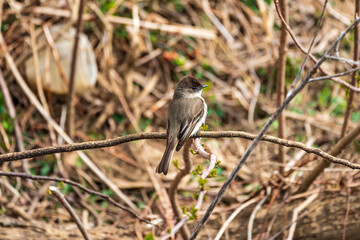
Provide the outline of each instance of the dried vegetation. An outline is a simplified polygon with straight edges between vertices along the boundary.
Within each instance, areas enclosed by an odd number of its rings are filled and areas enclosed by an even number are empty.
[[[76,116],[74,141],[78,142],[111,138],[137,132],[165,131],[167,105],[177,81],[186,74],[192,74],[210,86],[204,94],[209,107],[207,122],[210,131],[239,130],[256,133],[276,109],[276,61],[279,47],[280,23],[273,1],[197,1],[193,0],[141,1],[99,1],[88,1],[85,8],[83,30],[93,47],[99,69],[96,86],[75,99]],[[155,175],[155,168],[166,146],[163,140],[146,140],[128,143],[115,147],[87,151],[86,153],[107,178],[119,188],[136,207],[141,217],[154,221],[160,228],[149,226],[97,196],[87,194],[65,183],[60,190],[76,210],[93,239],[142,239],[152,231],[158,237],[174,226],[170,202],[166,192],[178,171],[173,165],[167,177]],[[326,169],[324,174],[315,181],[308,194],[297,195],[285,202],[289,214],[279,214],[283,222],[271,221],[281,207],[273,205],[274,201],[280,202],[297,189],[303,178],[316,164],[320,158],[291,148],[285,148],[285,164],[277,162],[278,148],[272,143],[262,142],[249,158],[211,217],[200,239],[207,239],[207,231],[213,238],[223,223],[241,203],[262,199],[272,189],[261,209],[272,209],[262,214],[263,222],[256,218],[253,235],[273,236],[290,222],[293,209],[314,192],[320,205],[326,200],[328,192],[341,196],[348,196],[359,189],[359,171],[336,165]],[[286,138],[329,151],[340,137],[349,90],[329,80],[310,83],[286,108]],[[11,216],[33,222],[31,226],[13,219],[0,222],[0,234],[23,225],[28,229],[43,228],[42,236],[57,239],[81,238],[80,233],[65,210],[47,190],[54,182],[32,181],[24,179],[2,177],[0,181],[0,219],[7,219]],[[34,45],[30,37],[39,38],[47,27],[60,23],[64,32],[76,19],[76,1],[7,1],[3,2],[1,31],[8,50],[21,74],[25,76],[24,62],[33,56]],[[69,178],[89,188],[106,194],[121,202],[118,194],[74,152],[60,155],[50,155],[31,159],[26,163],[19,161],[1,164],[1,171],[25,172],[38,175]],[[60,144],[57,132],[39,113],[20,87],[4,57],[4,47],[0,53],[0,66],[16,109],[16,118],[20,127],[25,150]],[[215,177],[207,180],[207,199],[198,213],[200,217],[249,144],[248,140],[235,138],[201,140],[221,162]],[[328,4],[323,23],[312,50],[314,56],[320,56],[334,40],[353,20],[355,1],[333,1]],[[316,26],[324,1],[289,1],[289,23],[300,44],[307,49],[316,30]],[[6,105],[5,94],[0,95],[0,154],[21,151],[16,143],[15,124]],[[305,56],[289,37],[289,47],[286,57],[286,70],[285,89],[289,88]],[[179,185],[178,198],[180,205],[190,207],[196,203],[193,194],[199,191],[197,177],[187,176]],[[60,124],[66,101],[65,97],[45,92],[42,100],[54,120]],[[339,55],[352,60],[355,37],[353,31],[343,40],[339,49]],[[356,139],[342,151],[339,157],[358,163],[360,144]],[[354,129],[360,120],[360,97],[355,93],[348,129]],[[346,71],[350,66],[334,60],[322,65],[331,74]],[[341,224],[352,204],[348,201],[338,213]],[[207,165],[201,157],[193,156],[193,171],[198,164]],[[278,123],[274,122],[268,134],[277,136]],[[182,167],[181,152],[174,155]],[[279,174],[279,167],[285,167],[285,176]],[[308,60],[304,73],[314,64]],[[226,229],[223,238],[232,239]],[[233,227],[230,223],[230,234],[237,234]],[[48,43],[36,47],[50,49]],[[350,75],[341,79],[350,82]],[[255,209],[253,204],[248,207],[249,211]],[[47,222],[44,228],[39,222]],[[246,231],[241,237],[246,238]]]

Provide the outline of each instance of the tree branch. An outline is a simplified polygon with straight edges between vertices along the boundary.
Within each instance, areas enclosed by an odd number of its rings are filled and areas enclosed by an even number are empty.
[[[156,132],[150,132],[148,133],[138,133],[106,140],[83,142],[58,146],[54,146],[29,150],[22,152],[9,153],[0,155],[0,163],[19,160],[21,159],[32,158],[46,155],[56,153],[68,152],[100,148],[115,146],[124,143],[138,140],[153,139],[166,139],[166,133]],[[351,163],[347,160],[341,158],[335,157],[320,149],[307,146],[305,144],[298,142],[279,138],[267,135],[264,135],[261,141],[264,141],[295,148],[303,150],[308,153],[312,153],[321,157],[331,162],[343,165],[353,169],[360,169],[360,164]],[[209,138],[243,138],[249,140],[255,140],[256,135],[240,131],[210,131],[208,132],[200,132],[192,138],[198,137]]]
[[[302,53],[307,54],[308,50],[302,46],[298,40],[288,24],[287,24],[280,11],[279,4],[278,6],[278,1],[274,1],[276,9],[277,12],[281,20],[282,24],[286,25],[286,29],[293,40],[295,44],[300,50]],[[360,92],[360,88],[358,88],[348,83],[347,82],[335,77],[328,78],[333,81],[343,85],[348,88],[356,92]],[[328,71],[321,67],[319,67],[319,70],[324,74],[328,76],[332,75],[332,74],[328,72]],[[318,59],[315,58],[310,52],[309,56],[310,58],[315,64],[318,63]]]
[[[285,81],[286,75],[285,71],[286,67],[286,54],[288,47],[288,39],[286,29],[286,27],[283,22],[281,25],[281,32],[279,50],[279,57],[277,60],[276,67],[277,65],[276,80],[277,82],[276,87],[277,100],[276,102],[278,108],[283,101],[285,96]],[[285,114],[281,113],[278,117],[278,121],[279,125],[278,130],[278,136],[281,138],[285,138],[285,130],[286,122]],[[284,22],[288,20],[288,13],[287,0],[280,0],[280,6],[282,14],[284,18]],[[278,156],[277,161],[283,164],[286,163],[286,158],[284,146],[279,145],[279,152]],[[281,167],[279,172],[283,173],[283,167]]]
[[[59,188],[54,186],[51,186],[50,185],[49,190],[58,200],[61,204],[68,212],[78,227],[85,240],[91,240],[91,238],[87,232],[85,228],[80,219],[74,210],[66,199],[64,195],[61,193]]]
[[[129,213],[133,216],[141,221],[151,224],[150,222],[140,217],[132,210],[116,202],[114,199],[107,195],[87,188],[80,184],[80,183],[72,181],[68,179],[55,177],[44,176],[34,175],[24,173],[12,172],[8,172],[0,171],[0,176],[14,177],[18,177],[26,179],[30,179],[38,181],[47,181],[62,182],[78,188],[89,194],[96,195],[100,197],[117,207]]]
[[[303,89],[308,82],[310,78],[314,75],[321,65],[326,59],[326,55],[333,51],[336,46],[350,31],[354,26],[360,22],[360,18],[357,18],[346,30],[342,32],[339,36],[331,45],[326,51],[325,53],[314,66],[305,77],[293,91],[287,95],[284,101],[281,105],[270,118],[263,127],[253,141],[249,146],[237,164],[225,183],[222,186],[202,218],[199,222],[189,239],[195,239],[203,226],[207,221],[210,215],[216,206],[222,198],[228,188],[245,162],[259,142],[263,137],[265,133],[271,125],[279,115],[285,108],[294,97]]]
[[[79,42],[80,35],[82,31],[82,22],[83,18],[82,17],[84,9],[86,4],[86,0],[80,0],[79,4],[78,17],[76,24],[76,30],[72,52],[70,75],[69,79],[69,83],[67,99],[67,107],[66,124],[68,133],[70,137],[74,137],[73,136],[75,132],[75,121],[74,110],[75,106],[73,101],[74,95],[75,78],[77,58],[78,54]]]
[[[192,143],[192,139],[189,139],[186,143],[183,149],[183,157],[185,165],[186,166],[182,169],[180,171],[176,176],[174,180],[173,180],[169,190],[169,196],[172,208],[177,222],[181,219],[183,215],[180,206],[176,197],[176,192],[178,188],[178,186],[180,182],[186,175],[190,174],[191,168],[191,163],[189,149]],[[188,239],[190,235],[190,233],[189,229],[186,224],[184,224],[181,229],[181,234],[183,238],[184,239]]]

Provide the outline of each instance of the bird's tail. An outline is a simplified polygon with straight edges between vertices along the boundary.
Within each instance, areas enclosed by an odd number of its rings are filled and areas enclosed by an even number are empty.
[[[164,154],[159,164],[156,169],[157,174],[158,173],[162,173],[165,175],[168,173],[169,165],[175,150],[176,142],[177,141],[171,140],[173,141],[168,141],[166,147]]]

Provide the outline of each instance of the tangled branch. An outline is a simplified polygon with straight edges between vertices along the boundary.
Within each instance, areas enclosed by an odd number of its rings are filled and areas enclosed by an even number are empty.
[[[44,176],[34,175],[24,173],[12,172],[8,172],[0,171],[0,176],[14,177],[18,177],[28,179],[44,181],[47,181],[62,182],[78,188],[89,194],[96,195],[100,197],[117,207],[129,213],[141,221],[148,223],[150,223],[150,222],[140,217],[132,210],[116,202],[114,199],[107,195],[87,188],[80,184],[80,183],[72,181],[68,179],[55,177]]]

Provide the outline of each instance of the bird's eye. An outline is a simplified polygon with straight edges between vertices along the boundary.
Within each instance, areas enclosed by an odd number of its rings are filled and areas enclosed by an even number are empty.
[[[194,86],[191,88],[194,90],[196,90],[196,87]]]

